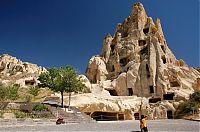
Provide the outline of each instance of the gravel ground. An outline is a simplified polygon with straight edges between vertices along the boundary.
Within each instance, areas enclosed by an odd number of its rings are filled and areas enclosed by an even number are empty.
[[[107,132],[115,131],[124,132],[133,132],[140,131],[139,126],[139,121],[135,120],[131,121],[116,121],[104,122],[90,123],[70,124],[56,125],[53,123],[44,123],[46,122],[41,123],[29,124],[24,123],[12,125],[1,125],[0,128],[0,132],[8,131],[12,132],[13,131],[28,131],[26,132],[35,131],[41,131],[39,132],[48,131],[67,131],[65,132],[72,131],[88,131]],[[195,121],[183,120],[152,120],[148,121],[148,128],[150,132],[161,131],[169,132],[174,131],[194,132],[200,132],[200,122]]]

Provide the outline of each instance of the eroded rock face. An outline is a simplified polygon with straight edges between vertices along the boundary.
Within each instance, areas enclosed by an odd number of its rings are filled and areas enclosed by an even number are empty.
[[[118,24],[115,35],[112,37],[111,35],[107,35],[104,40],[102,53],[101,56],[93,56],[88,65],[86,75],[89,79],[91,83],[100,83],[103,81],[109,80],[114,81],[116,85],[113,86],[117,93],[117,95],[124,96],[128,96],[131,88],[134,95],[145,97],[150,97],[154,96],[162,98],[164,94],[171,93],[175,93],[186,98],[194,91],[192,87],[196,82],[196,80],[200,75],[195,69],[190,68],[185,64],[183,60],[177,60],[176,58],[169,48],[168,49],[167,43],[162,30],[161,24],[159,18],[154,22],[151,17],[148,17],[142,4],[137,2],[133,7],[131,15],[122,23]]]
[[[0,56],[0,82],[5,85],[18,84],[23,87],[32,86],[37,85],[38,81],[37,82],[37,78],[41,73],[46,71],[47,70],[43,67],[38,66],[35,64],[30,63],[26,62],[23,62],[16,58],[6,54]]]
[[[174,112],[176,107],[172,103],[178,104],[182,100],[188,99],[190,94],[200,89],[200,73],[195,69],[188,67],[183,60],[177,60],[173,53],[169,48],[163,32],[160,20],[158,19],[154,22],[152,18],[147,15],[143,6],[140,2],[133,5],[131,14],[123,23],[119,23],[117,26],[116,32],[114,36],[108,35],[104,38],[102,52],[100,56],[93,56],[90,60],[87,70],[86,75],[92,84],[93,85],[97,86],[95,92],[99,91],[99,93],[105,90],[109,92],[111,96],[131,96],[144,97],[149,100],[150,105],[147,113],[153,117],[151,118],[166,118],[168,117],[167,113]],[[104,111],[103,109],[99,108],[99,111]],[[167,100],[173,100],[170,102]]]

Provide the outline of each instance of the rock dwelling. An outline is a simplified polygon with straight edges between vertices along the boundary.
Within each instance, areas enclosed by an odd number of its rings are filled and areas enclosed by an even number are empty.
[[[115,119],[128,119],[137,118],[141,114],[147,114],[152,118],[173,118],[173,113],[181,101],[189,98],[189,96],[196,88],[197,80],[200,76],[200,73],[194,69],[187,66],[183,60],[177,60],[172,51],[168,48],[167,43],[162,30],[161,24],[159,18],[154,22],[151,17],[148,17],[142,4],[140,2],[133,5],[131,14],[124,22],[118,24],[114,36],[108,35],[104,38],[102,51],[101,55],[93,56],[90,60],[86,72],[86,76],[89,81],[88,83],[86,77],[85,80],[93,95],[87,98],[92,99],[88,102],[76,103],[73,104],[82,108],[82,111],[86,112],[95,118],[106,119],[112,117]],[[92,101],[93,96],[99,101]]]
[[[148,17],[142,4],[140,2],[133,5],[131,14],[123,23],[118,24],[114,36],[108,35],[104,38],[102,51],[101,55],[93,56],[90,60],[86,72],[86,76],[80,74],[80,78],[87,87],[86,91],[90,93],[78,94],[72,96],[71,105],[79,107],[79,109],[97,120],[120,120],[139,119],[140,114],[146,114],[150,119],[157,118],[161,119],[172,118],[175,110],[182,101],[188,99],[190,94],[196,90],[200,90],[200,73],[193,68],[189,68],[184,62],[183,60],[177,60],[167,45],[159,19],[154,22],[151,17]],[[0,75],[1,73],[0,83],[8,85],[14,83],[18,84],[22,87],[37,85],[37,78],[39,74],[46,71],[46,69],[30,63],[24,63],[17,59],[8,55],[2,55],[0,58]],[[68,104],[68,97],[65,98],[65,103]]]

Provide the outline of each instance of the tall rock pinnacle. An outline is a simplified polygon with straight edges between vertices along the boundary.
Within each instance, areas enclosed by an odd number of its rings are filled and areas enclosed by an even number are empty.
[[[135,95],[143,97],[157,97],[163,99],[163,95],[168,94],[174,94],[177,99],[182,98],[188,98],[190,93],[194,92],[193,86],[196,82],[197,78],[200,78],[200,74],[194,69],[189,67],[185,64],[183,60],[177,60],[174,55],[168,47],[164,35],[161,24],[159,18],[154,22],[152,18],[148,17],[142,4],[141,3],[137,3],[133,5],[131,15],[122,23],[118,24],[114,36],[108,35],[104,38],[102,52],[100,56],[93,56],[89,63],[87,68],[86,75],[91,83],[100,85],[106,90],[115,90],[116,95],[120,96]],[[103,86],[104,82],[110,82]]]

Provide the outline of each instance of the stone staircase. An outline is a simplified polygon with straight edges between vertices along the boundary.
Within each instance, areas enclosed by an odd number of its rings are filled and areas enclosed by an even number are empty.
[[[91,117],[80,111],[80,110],[73,106],[70,106],[70,110],[72,111],[68,111],[68,108],[66,108],[66,112],[64,107],[64,109],[59,107],[55,107],[48,105],[46,105],[51,112],[56,118],[60,117],[64,118],[65,123],[88,123],[97,122],[91,118]]]

